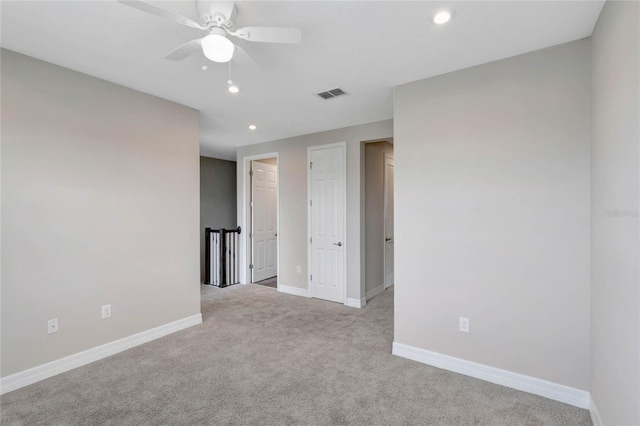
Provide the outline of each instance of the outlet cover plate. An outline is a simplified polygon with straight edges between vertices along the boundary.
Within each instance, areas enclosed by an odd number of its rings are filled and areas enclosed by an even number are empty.
[[[464,317],[460,317],[459,320],[459,331],[469,333],[470,330],[469,319]]]
[[[111,306],[110,304],[108,305],[103,305],[101,309],[102,319],[105,319],[111,317]]]
[[[48,328],[47,326],[48,332],[49,334],[58,332],[58,320],[57,318],[55,319],[48,320]]]

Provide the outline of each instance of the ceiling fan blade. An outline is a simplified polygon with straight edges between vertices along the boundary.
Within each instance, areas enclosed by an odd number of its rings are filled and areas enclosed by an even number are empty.
[[[202,52],[201,43],[202,39],[196,39],[188,42],[178,47],[167,54],[164,58],[170,60],[174,61],[178,61],[182,60],[191,55],[197,52]]]
[[[251,69],[254,71],[260,71],[261,69],[260,67],[243,48],[239,46],[234,44],[235,50],[234,48],[234,53],[232,59],[235,63],[244,68]]]
[[[126,5],[145,12],[170,20],[182,25],[204,30],[206,28],[191,19],[166,10],[141,0],[116,0],[119,2]]]
[[[302,35],[300,30],[295,28],[263,27],[246,27],[239,29],[231,34],[249,41],[257,42],[278,43],[287,43],[296,44],[301,42]]]

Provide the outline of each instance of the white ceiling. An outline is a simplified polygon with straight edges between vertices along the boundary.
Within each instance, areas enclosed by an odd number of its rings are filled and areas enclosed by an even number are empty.
[[[392,88],[396,85],[590,36],[604,1],[502,1],[494,2],[308,1],[286,2],[265,1],[237,2],[239,26],[293,26],[303,30],[302,45],[285,45],[239,42],[263,69],[259,72],[232,66],[232,78],[241,88],[241,93],[233,95],[227,92],[228,64],[209,63],[208,71],[202,71],[203,55],[196,55],[178,63],[163,59],[164,54],[188,40],[201,37],[202,32],[133,9],[113,1],[1,1],[1,43],[3,47],[201,110],[201,153],[208,156],[235,160],[235,147],[390,118],[393,114]],[[194,1],[151,1],[156,5],[198,20]],[[455,10],[455,18],[443,27],[431,23],[433,11],[449,6]],[[351,95],[327,101],[313,94],[336,87],[343,87]],[[259,126],[256,131],[247,130],[250,122]]]

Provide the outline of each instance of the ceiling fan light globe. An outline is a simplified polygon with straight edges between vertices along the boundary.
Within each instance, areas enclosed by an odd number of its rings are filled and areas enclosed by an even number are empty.
[[[223,35],[211,34],[202,39],[201,43],[204,55],[208,59],[215,62],[223,63],[231,61],[234,51],[234,46],[232,42]]]

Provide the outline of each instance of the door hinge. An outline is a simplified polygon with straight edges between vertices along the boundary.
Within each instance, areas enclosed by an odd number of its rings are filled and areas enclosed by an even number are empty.
[[[253,264],[250,264],[249,266],[249,270],[250,268],[252,270],[253,268]]]
[[[312,244],[312,237],[310,237],[310,244]]]
[[[253,176],[253,171],[250,171],[249,175],[252,176]]]
[[[312,169],[313,163],[314,162],[310,162],[310,169]]]
[[[312,273],[310,276],[310,281],[312,281]]]
[[[250,231],[249,236],[250,240],[252,238],[252,234]]]
[[[310,200],[310,206],[312,206],[312,200]]]

